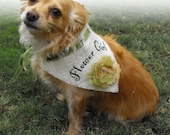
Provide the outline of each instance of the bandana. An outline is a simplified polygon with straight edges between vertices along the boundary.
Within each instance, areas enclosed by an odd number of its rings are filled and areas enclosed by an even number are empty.
[[[72,47],[68,47],[63,51],[59,53],[55,59],[50,59],[52,60],[47,59],[42,61],[41,64],[41,68],[43,69],[51,75],[65,82],[66,83],[76,87],[83,88],[89,90],[102,91],[107,92],[118,93],[118,85],[120,73],[120,67],[116,60],[114,55],[113,53],[106,42],[94,32],[92,30],[87,23],[85,27],[82,31],[77,40],[76,44]],[[105,59],[109,61],[105,63],[105,64],[99,61],[103,60],[101,59]],[[108,64],[110,64],[109,59],[111,60],[111,65]],[[113,83],[112,78],[113,76],[114,80],[114,82]],[[104,71],[108,72],[105,75]],[[114,76],[117,75],[117,78],[114,78]],[[109,72],[109,71],[113,71],[114,72]],[[110,84],[108,85],[105,84]]]

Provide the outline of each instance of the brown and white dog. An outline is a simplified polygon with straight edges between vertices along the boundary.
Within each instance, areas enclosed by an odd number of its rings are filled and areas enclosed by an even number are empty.
[[[31,61],[32,68],[34,72],[40,76],[44,82],[49,84],[52,88],[57,89],[59,88],[61,93],[66,99],[68,107],[68,115],[69,123],[68,134],[75,135],[80,134],[81,130],[82,122],[84,113],[87,103],[91,103],[94,108],[98,110],[107,114],[109,118],[113,118],[115,120],[123,123],[131,121],[138,121],[147,116],[151,115],[156,111],[157,105],[159,99],[159,95],[156,87],[151,77],[139,61],[132,56],[132,54],[114,40],[113,41],[112,36],[100,36],[107,44],[109,46],[115,57],[117,62],[120,66],[121,71],[119,80],[118,85],[118,92],[116,93],[107,92],[90,90],[88,89],[77,87],[58,78],[54,75],[42,68],[43,61],[52,59],[69,46],[72,45],[73,47],[79,36],[88,22],[88,13],[84,7],[80,4],[71,0],[25,0],[24,4],[21,10],[21,15],[20,17],[22,21],[19,31],[20,33],[20,42],[27,46],[32,45],[34,49],[33,54]]]

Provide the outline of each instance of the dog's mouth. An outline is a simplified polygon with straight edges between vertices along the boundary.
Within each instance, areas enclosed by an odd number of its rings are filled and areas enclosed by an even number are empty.
[[[23,21],[25,25],[29,28],[33,29],[38,30],[38,27],[28,21]]]

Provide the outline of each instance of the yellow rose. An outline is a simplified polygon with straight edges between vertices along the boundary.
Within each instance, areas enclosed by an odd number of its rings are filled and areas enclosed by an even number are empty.
[[[114,62],[112,61],[110,56],[104,56],[100,61],[95,63],[92,68],[92,71],[87,74],[87,76],[91,84],[95,86],[96,88],[103,87],[101,88],[106,88],[115,83],[119,80],[120,75],[120,71],[121,71],[119,67],[120,66],[116,67],[113,66]]]

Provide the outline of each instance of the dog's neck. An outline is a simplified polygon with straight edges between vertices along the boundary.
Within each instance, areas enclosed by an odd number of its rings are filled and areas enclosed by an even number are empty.
[[[75,39],[73,39],[74,41],[72,45],[72,43],[67,45],[67,47],[63,50],[53,56],[49,55],[51,56],[47,56],[47,59],[48,61],[56,59],[67,56],[70,54],[71,54],[78,50],[84,46],[84,42],[85,42],[90,38],[90,34],[92,31],[92,30],[88,24],[89,23],[87,23],[82,30]]]

